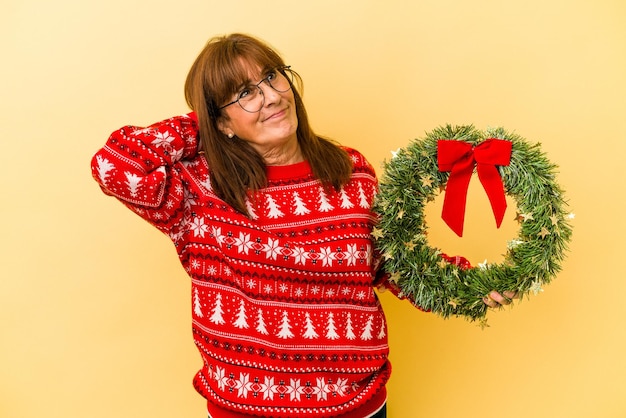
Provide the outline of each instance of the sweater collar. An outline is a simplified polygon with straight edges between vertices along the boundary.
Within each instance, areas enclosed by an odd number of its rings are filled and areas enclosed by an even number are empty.
[[[283,180],[300,178],[308,176],[311,174],[311,168],[307,160],[299,163],[289,165],[275,166],[266,166],[266,170],[267,176],[268,181],[275,180]]]

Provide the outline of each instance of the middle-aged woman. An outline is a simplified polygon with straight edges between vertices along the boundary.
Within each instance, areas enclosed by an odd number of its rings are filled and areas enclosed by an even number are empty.
[[[206,398],[210,417],[385,417],[386,384],[390,374],[386,321],[373,287],[390,285],[380,271],[380,262],[370,234],[376,218],[370,209],[378,186],[373,168],[360,153],[319,137],[311,129],[300,94],[293,84],[301,80],[272,48],[251,36],[237,34],[211,39],[192,66],[185,85],[186,99],[194,112],[157,123],[145,128],[126,126],[114,132],[92,161],[93,174],[105,193],[112,195],[171,238],[192,284],[192,334],[204,363],[194,380],[195,389]],[[489,304],[508,303],[508,299],[494,293]]]

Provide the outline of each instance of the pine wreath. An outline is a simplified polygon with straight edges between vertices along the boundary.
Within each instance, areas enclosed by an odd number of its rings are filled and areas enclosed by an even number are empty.
[[[422,139],[417,139],[396,153],[393,158],[385,163],[374,208],[380,219],[373,233],[378,248],[385,257],[384,267],[404,294],[410,297],[416,305],[445,317],[463,316],[470,320],[484,320],[488,308],[481,299],[491,291],[517,291],[522,296],[541,290],[541,286],[550,282],[560,269],[572,232],[569,220],[574,216],[567,211],[562,189],[556,182],[556,165],[550,162],[538,144],[533,144],[516,134],[507,132],[502,128],[489,129],[483,132],[470,125],[454,127],[448,125],[433,130]],[[473,150],[491,139],[510,142],[508,165],[495,165],[503,187],[503,194],[512,197],[517,206],[520,229],[516,238],[508,242],[503,262],[472,267],[444,254],[440,249],[429,246],[427,239],[427,228],[424,218],[424,208],[448,183],[450,172],[438,170],[438,145],[441,140],[461,141]]]

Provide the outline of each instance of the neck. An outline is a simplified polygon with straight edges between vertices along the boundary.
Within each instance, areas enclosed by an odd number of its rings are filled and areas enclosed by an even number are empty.
[[[273,150],[264,154],[263,157],[266,165],[270,166],[274,166],[289,165],[298,163],[304,160],[301,150],[298,143],[296,141],[295,146],[290,147],[289,149]]]

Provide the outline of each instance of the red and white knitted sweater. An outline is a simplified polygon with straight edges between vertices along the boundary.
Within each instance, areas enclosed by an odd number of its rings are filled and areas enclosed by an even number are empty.
[[[390,374],[386,321],[373,287],[379,260],[374,251],[370,234],[375,218],[370,209],[378,185],[374,170],[361,154],[348,148],[354,166],[351,180],[338,192],[325,189],[313,176],[308,163],[267,167],[268,185],[249,202],[249,217],[243,216],[227,205],[212,192],[206,160],[197,151],[197,127],[194,113],[159,122],[146,128],[127,126],[113,133],[103,148],[92,159],[92,171],[105,193],[115,196],[131,209],[170,237],[192,282],[193,336],[204,363],[194,380],[195,389],[207,399],[209,412],[215,417],[257,416],[278,417],[365,417],[380,407],[385,399],[385,384]]]

